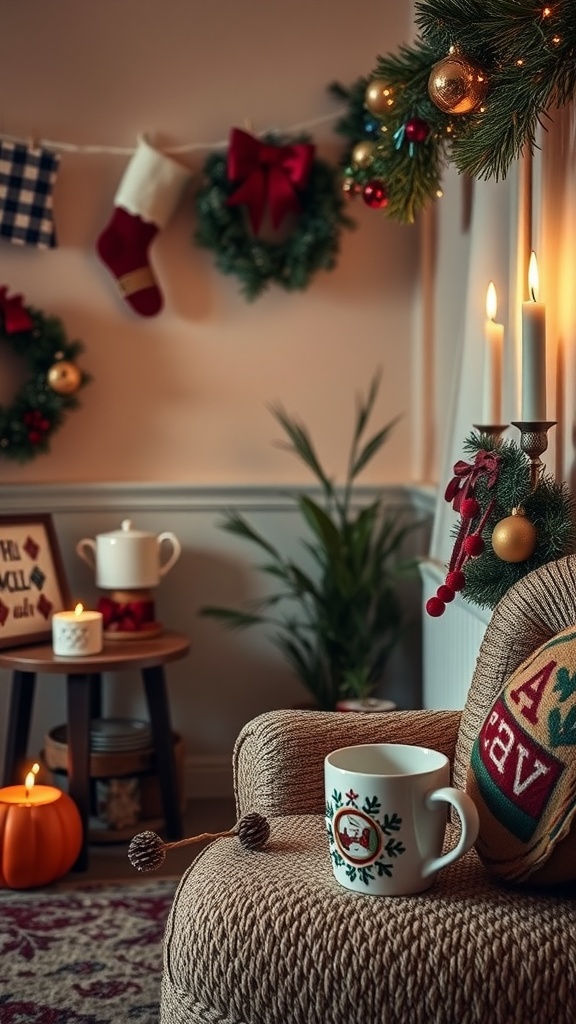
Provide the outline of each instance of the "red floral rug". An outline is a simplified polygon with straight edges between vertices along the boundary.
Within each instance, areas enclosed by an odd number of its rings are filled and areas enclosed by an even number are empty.
[[[163,934],[177,881],[161,879],[156,881],[65,889],[47,889],[26,891],[0,890],[0,1023],[5,1024],[152,1024],[158,1023]]]

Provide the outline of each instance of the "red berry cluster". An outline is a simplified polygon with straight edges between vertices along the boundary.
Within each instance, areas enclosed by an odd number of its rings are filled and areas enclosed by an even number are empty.
[[[39,445],[51,428],[51,422],[38,410],[30,410],[24,414],[23,421],[28,430],[28,441],[33,445]]]

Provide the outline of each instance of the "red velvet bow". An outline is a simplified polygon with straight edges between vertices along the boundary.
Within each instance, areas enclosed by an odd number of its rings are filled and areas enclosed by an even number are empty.
[[[110,631],[135,632],[146,628],[146,624],[154,620],[154,606],[153,601],[147,600],[136,601],[121,603],[106,597],[100,597],[98,604],[98,610],[102,613],[104,629]]]
[[[17,333],[29,330],[34,326],[32,319],[22,304],[22,296],[18,295],[8,296],[8,289],[4,286],[0,288],[0,308],[4,317],[4,327],[7,334]]]
[[[453,467],[454,476],[447,486],[445,493],[445,500],[452,503],[453,509],[459,513],[462,501],[469,495],[473,493],[474,487],[479,477],[485,473],[487,487],[492,489],[498,478],[500,459],[499,455],[492,451],[478,451],[472,464],[459,460]]]
[[[281,146],[263,143],[242,130],[232,128],[227,161],[227,174],[230,182],[240,182],[239,188],[227,199],[227,205],[247,205],[253,233],[257,234],[260,228],[267,202],[269,203],[272,225],[276,229],[288,213],[300,211],[300,202],[295,190],[306,188],[315,154],[315,147],[310,144],[294,144]]]

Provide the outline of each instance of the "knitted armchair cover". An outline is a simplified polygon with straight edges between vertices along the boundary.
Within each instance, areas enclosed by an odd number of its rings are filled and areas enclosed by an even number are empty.
[[[458,712],[412,711],[373,715],[281,711],[264,714],[243,728],[233,756],[238,813],[254,809],[270,817],[272,835],[266,848],[258,853],[246,851],[235,837],[217,840],[197,857],[181,881],[166,927],[160,1020],[164,1024],[528,1024],[574,1024],[576,1002],[576,887],[553,891],[510,887],[489,875],[473,850],[441,872],[432,888],[420,896],[378,898],[346,891],[333,878],[323,817],[323,757],[331,749],[359,742],[400,741],[436,747],[455,757],[455,782],[463,787],[472,743],[489,707],[508,675],[544,640],[576,620],[576,559],[568,558],[531,574],[509,591],[495,611],[483,642],[462,722]],[[447,843],[455,843],[449,826]]]

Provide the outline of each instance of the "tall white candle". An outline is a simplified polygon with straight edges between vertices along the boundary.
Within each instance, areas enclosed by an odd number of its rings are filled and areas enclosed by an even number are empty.
[[[539,293],[538,267],[535,253],[532,251],[529,268],[529,290],[531,298],[522,304],[522,402],[521,417],[523,421],[546,421],[546,319],[545,304],[538,301]]]
[[[486,301],[486,314],[485,329],[483,399],[482,424],[495,426],[501,424],[502,412],[502,385],[504,326],[495,321],[497,309],[497,297],[494,283],[490,282],[487,290]]]
[[[103,614],[96,611],[85,611],[79,603],[74,611],[64,611],[55,613],[52,617],[52,634],[54,654],[58,656],[83,656],[96,654],[101,652],[103,647]]]

